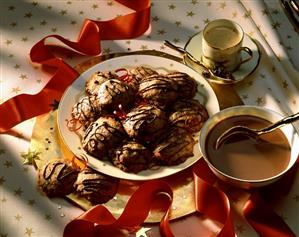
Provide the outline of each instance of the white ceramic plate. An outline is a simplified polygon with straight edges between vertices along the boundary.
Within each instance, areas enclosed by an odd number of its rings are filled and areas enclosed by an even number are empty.
[[[257,45],[253,40],[253,39],[246,34],[244,34],[243,44],[244,48],[245,46],[251,49],[253,54],[253,55],[252,59],[244,63],[235,71],[233,73],[234,79],[236,80],[227,82],[227,81],[220,81],[217,83],[224,84],[233,84],[241,81],[247,77],[254,72],[258,65],[260,60],[260,53],[259,49]],[[195,35],[189,40],[185,46],[185,50],[191,54],[194,58],[200,61],[201,61],[202,51],[202,31]],[[242,52],[242,57],[244,58],[248,57],[248,53]],[[186,63],[188,64],[188,62],[186,59]],[[213,80],[213,82],[218,82],[214,80]],[[192,64],[189,65],[192,66]]]
[[[192,69],[185,65],[176,61],[157,56],[145,55],[130,55],[113,58],[102,62],[92,67],[79,76],[68,89],[67,89],[60,102],[58,112],[58,127],[64,142],[75,155],[80,155],[85,154],[88,158],[88,162],[90,167],[108,175],[123,179],[136,180],[147,180],[165,177],[176,173],[189,167],[202,157],[197,145],[194,145],[194,156],[189,158],[183,163],[176,166],[162,166],[158,169],[141,171],[137,174],[127,173],[114,166],[110,162],[99,160],[87,154],[82,148],[79,136],[75,133],[70,131],[67,126],[67,120],[71,119],[71,110],[73,106],[84,95],[86,80],[96,71],[111,71],[120,68],[129,68],[143,65],[154,69],[161,73],[169,71],[176,70],[187,73],[197,81],[198,85],[198,92],[195,98],[203,104],[204,104],[207,109],[210,116],[219,111],[219,104],[214,92],[205,79]],[[197,140],[200,134],[196,134],[196,138]]]

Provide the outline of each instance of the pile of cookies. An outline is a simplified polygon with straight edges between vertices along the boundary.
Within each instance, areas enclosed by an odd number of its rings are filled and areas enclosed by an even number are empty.
[[[117,167],[126,172],[137,173],[143,170],[159,165],[177,165],[183,162],[189,157],[193,156],[193,147],[195,143],[193,135],[200,130],[203,124],[208,119],[208,113],[205,107],[198,101],[194,99],[197,89],[197,84],[194,78],[183,72],[175,71],[160,73],[149,67],[140,66],[132,68],[123,68],[113,71],[105,72],[97,71],[86,81],[85,94],[72,108],[72,119],[83,126],[82,147],[87,153],[100,160],[108,160]]]

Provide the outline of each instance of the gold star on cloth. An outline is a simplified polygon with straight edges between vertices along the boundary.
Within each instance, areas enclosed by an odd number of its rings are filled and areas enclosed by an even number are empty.
[[[22,217],[20,214],[16,214],[18,215],[15,215],[15,219],[18,221],[19,221],[23,218]]]
[[[23,161],[23,165],[32,165],[36,168],[37,167],[36,164],[35,160],[39,160],[39,156],[40,152],[34,151],[33,151],[29,149],[27,153],[23,152],[22,151],[21,156],[24,160]]]
[[[22,196],[23,192],[24,192],[21,187],[18,188],[14,190],[14,195],[17,196]]]
[[[33,228],[27,228],[26,227],[25,232],[24,234],[28,236],[32,236],[33,232],[34,234]]]
[[[5,180],[4,176],[1,176],[0,179],[0,185],[4,184],[6,180]]]
[[[5,160],[3,164],[6,168],[10,168],[14,165],[13,164],[11,161]]]
[[[0,155],[5,154],[5,150],[4,149],[0,149]]]
[[[13,87],[11,91],[13,93],[18,94],[21,90],[18,86],[17,87]]]

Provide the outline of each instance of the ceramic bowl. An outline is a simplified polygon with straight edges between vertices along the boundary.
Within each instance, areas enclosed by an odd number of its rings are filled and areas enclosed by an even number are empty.
[[[269,177],[261,179],[243,179],[238,177],[234,177],[222,171],[214,166],[211,161],[207,154],[206,148],[206,144],[208,135],[215,126],[219,123],[225,119],[236,116],[245,115],[250,115],[259,117],[269,121],[270,122],[275,122],[285,117],[274,111],[265,108],[254,106],[250,106],[242,105],[228,108],[221,111],[215,114],[207,120],[203,127],[202,126],[199,142],[200,149],[203,156],[208,165],[215,175],[225,182],[238,187],[248,189],[261,187],[272,183],[276,181],[284,175],[296,162],[297,158],[299,154],[299,138],[297,133],[293,125],[291,124],[286,125],[280,128],[287,140],[290,146],[291,150],[291,156],[288,163],[287,167],[281,172],[272,177]]]

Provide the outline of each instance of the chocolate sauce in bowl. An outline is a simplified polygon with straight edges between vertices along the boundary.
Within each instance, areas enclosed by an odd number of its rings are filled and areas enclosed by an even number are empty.
[[[287,139],[281,130],[277,129],[270,133],[262,135],[257,139],[250,138],[245,135],[234,135],[225,142],[219,149],[215,150],[215,144],[217,139],[224,131],[233,126],[238,125],[247,126],[251,128],[259,128],[267,126],[271,123],[264,119],[255,116],[245,115],[244,115],[227,118],[215,126],[208,134],[205,148],[207,153],[207,157],[213,166],[222,172],[233,177],[246,180],[260,180],[269,178],[278,175],[286,169],[289,163],[291,155],[291,149]]]

